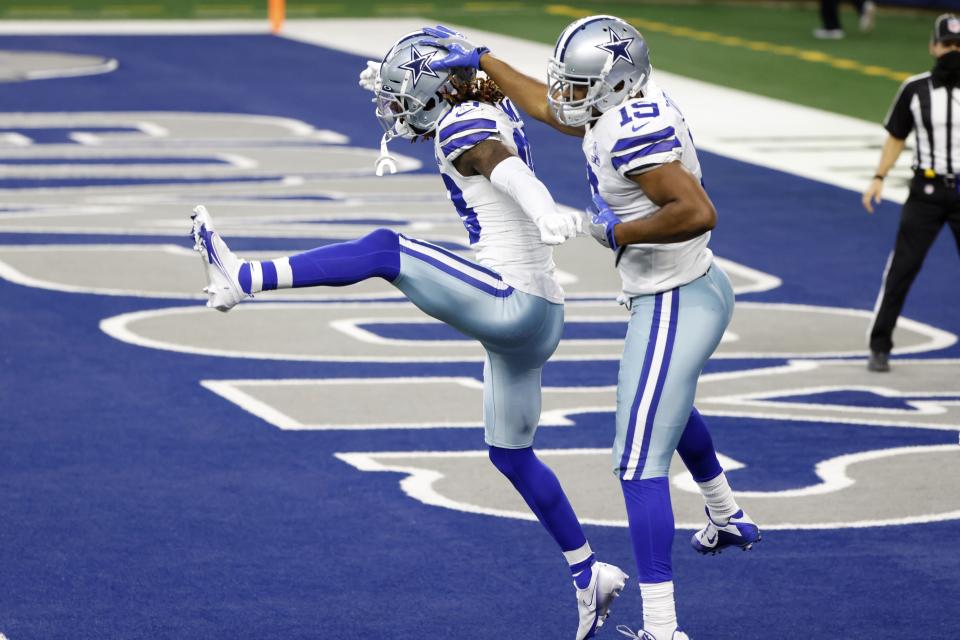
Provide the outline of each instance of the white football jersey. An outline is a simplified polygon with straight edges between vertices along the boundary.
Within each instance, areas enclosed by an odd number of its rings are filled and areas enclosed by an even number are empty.
[[[626,222],[649,216],[660,208],[646,196],[638,184],[627,176],[645,172],[677,160],[700,180],[702,174],[691,134],[680,111],[650,79],[646,89],[646,96],[627,101],[619,108],[608,111],[587,129],[582,147],[587,160],[588,174],[592,191],[600,194],[622,221]],[[623,294],[628,297],[662,292],[689,283],[706,273],[712,263],[712,253],[708,247],[710,232],[684,242],[664,244],[631,244],[619,250],[617,266],[622,280]]]
[[[452,164],[461,154],[484,140],[491,139],[501,142],[533,169],[532,157],[521,120],[515,107],[505,99],[496,105],[473,101],[454,106],[436,124],[435,154],[439,170],[449,195],[467,231],[478,262],[500,274],[504,282],[518,290],[558,303],[563,302],[563,291],[556,278],[552,248],[542,243],[537,226],[510,196],[500,191],[483,175],[462,176]]]

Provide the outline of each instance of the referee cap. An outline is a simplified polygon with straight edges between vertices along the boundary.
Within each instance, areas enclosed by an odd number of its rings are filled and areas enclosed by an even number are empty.
[[[960,18],[955,14],[941,14],[935,21],[933,32],[933,39],[935,43],[960,42]]]

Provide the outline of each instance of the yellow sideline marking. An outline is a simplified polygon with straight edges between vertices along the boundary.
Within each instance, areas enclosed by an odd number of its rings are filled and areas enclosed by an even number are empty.
[[[880,66],[866,65],[854,60],[835,57],[821,51],[802,49],[790,46],[750,40],[735,36],[729,36],[645,19],[628,17],[627,21],[642,29],[704,42],[710,42],[726,46],[741,48],[794,58],[809,62],[828,65],[841,70],[853,71],[870,76],[887,78],[902,82],[913,74],[902,72]],[[548,5],[545,10],[548,14],[576,18],[583,18],[594,13],[565,5]]]
[[[163,12],[163,5],[145,5],[109,5],[105,6],[100,9],[100,14],[104,15],[121,17],[129,15],[148,14],[158,14]]]
[[[395,4],[374,4],[373,9],[375,14],[415,14],[434,12],[436,7],[433,3],[409,3]]]
[[[346,9],[346,5],[341,3],[326,3],[302,4],[298,2],[292,5],[288,5],[286,11],[287,15],[292,17],[297,16],[308,16],[326,14],[343,13]]]
[[[16,5],[9,7],[6,11],[6,15],[11,17],[20,16],[38,15],[51,16],[65,16],[73,14],[73,7],[62,5],[35,5],[31,6],[25,5]]]
[[[223,4],[221,5],[198,5],[194,7],[193,14],[199,17],[218,17],[242,14],[251,14],[256,11],[252,6],[240,4]]]

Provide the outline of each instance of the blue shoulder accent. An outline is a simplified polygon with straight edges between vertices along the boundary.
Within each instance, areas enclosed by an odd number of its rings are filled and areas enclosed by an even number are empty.
[[[666,152],[681,146],[680,142],[676,138],[660,141],[642,148],[632,153],[625,155],[612,158],[613,167],[617,169],[632,162],[636,159],[655,154]]]
[[[444,127],[439,130],[438,136],[441,141],[451,136],[464,131],[472,129],[489,129],[496,130],[497,126],[496,121],[492,119],[482,118],[476,118],[474,119],[458,121]]]
[[[588,180],[591,191],[593,195],[599,194],[598,178],[592,168],[588,162],[586,165]]]
[[[463,136],[454,140],[449,143],[442,146],[441,151],[445,157],[451,154],[451,153],[460,149],[471,147],[491,137],[495,133],[490,131],[478,131],[478,132]]]
[[[515,107],[512,102],[507,98],[503,98],[498,105],[500,109],[504,112],[515,122],[520,122],[521,119]]]
[[[674,136],[675,132],[674,127],[667,127],[659,131],[648,133],[644,135],[620,139],[615,145],[612,150],[613,154],[622,151],[644,144],[657,141]]]

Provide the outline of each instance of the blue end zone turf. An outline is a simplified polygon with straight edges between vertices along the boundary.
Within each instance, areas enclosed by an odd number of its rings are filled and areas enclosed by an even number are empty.
[[[333,457],[335,451],[481,449],[480,431],[474,429],[284,432],[199,387],[200,379],[428,376],[480,376],[480,364],[319,363],[217,358],[147,349],[116,341],[98,329],[100,320],[120,313],[201,303],[59,293],[0,282],[0,631],[11,639],[234,638],[444,638],[518,639],[573,636],[575,603],[565,565],[539,524],[433,508],[404,496],[393,473],[362,473]],[[918,525],[856,529],[770,531],[758,551],[706,559],[689,552],[686,533],[678,532],[674,557],[680,620],[696,637],[744,640],[782,638],[955,638],[960,559],[952,545],[956,521]],[[353,145],[374,149],[381,137],[368,96],[355,87],[362,58],[268,36],[81,37],[5,37],[2,48],[92,53],[119,59],[119,71],[95,77],[0,84],[3,111],[167,111],[240,112],[289,117],[346,134]],[[871,309],[897,223],[897,207],[887,202],[873,218],[859,211],[858,194],[704,153],[705,183],[721,214],[712,245],[717,254],[781,277],[784,286],[742,299]],[[875,448],[954,443],[954,432],[707,417],[719,449],[748,466],[730,474],[735,485],[752,491],[795,488],[814,481],[813,465],[824,458]],[[956,250],[945,233],[936,244],[907,301],[906,316],[959,333]],[[588,200],[579,145],[533,122],[529,127],[537,169],[560,202],[579,207]],[[544,429],[537,438],[543,448],[610,446],[610,414],[578,415],[576,429]],[[614,385],[616,364],[608,362],[549,363],[543,379],[547,385]],[[604,561],[634,568],[626,529],[588,526],[587,536]],[[171,242],[170,237],[1,235],[2,244]],[[637,625],[641,606],[634,584],[617,603],[615,622]],[[244,239],[235,246],[295,250],[324,239]],[[707,372],[776,365],[783,361],[718,361]],[[409,144],[401,150],[420,159],[431,173],[432,147]],[[958,357],[956,345],[929,357]],[[843,401],[871,403],[870,393]]]

